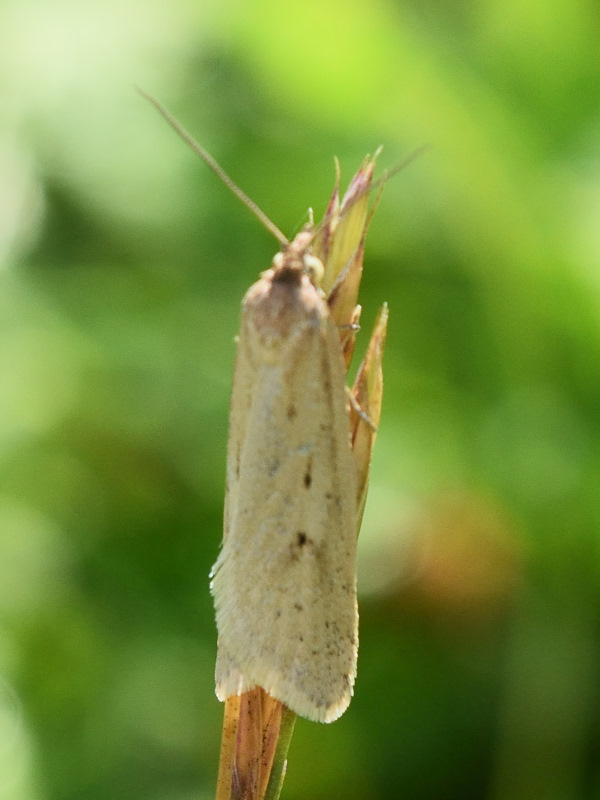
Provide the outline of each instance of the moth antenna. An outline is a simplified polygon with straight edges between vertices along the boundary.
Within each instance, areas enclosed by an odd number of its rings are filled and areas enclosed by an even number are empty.
[[[353,198],[353,204],[365,194],[369,193],[376,188],[384,185],[387,181],[405,168],[424,153],[431,149],[431,144],[426,144],[418,147],[412,151],[403,159],[393,167],[384,171],[382,175],[376,180],[366,187]],[[375,153],[374,158],[378,156],[382,149],[381,145]]]
[[[216,161],[183,127],[159,101],[140,88],[136,87],[138,93],[145,99],[150,102],[166,121],[176,132],[235,195],[259,220],[263,225],[278,241],[284,249],[290,243],[287,238],[254,201],[249,198],[246,194],[228,175]]]

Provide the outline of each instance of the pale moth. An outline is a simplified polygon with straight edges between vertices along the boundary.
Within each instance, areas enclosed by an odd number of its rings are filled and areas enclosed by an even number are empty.
[[[355,679],[358,641],[356,586],[357,496],[355,464],[350,442],[349,408],[339,331],[330,318],[329,307],[309,276],[322,268],[307,251],[313,235],[304,231],[274,257],[273,265],[249,290],[243,301],[231,400],[223,546],[213,572],[211,588],[215,601],[219,642],[216,672],[217,694],[221,700],[259,685],[302,717],[327,722],[336,719],[349,705]]]

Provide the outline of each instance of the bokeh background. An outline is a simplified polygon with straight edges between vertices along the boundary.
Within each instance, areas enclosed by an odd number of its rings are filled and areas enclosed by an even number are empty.
[[[138,84],[164,102],[289,236],[299,229],[310,206],[322,214],[333,184],[333,154],[339,157],[346,182],[367,153],[383,143],[382,170],[425,142],[433,148],[387,185],[367,242],[362,347],[380,303],[390,303],[384,410],[360,546],[361,647],[356,695],[347,715],[330,727],[299,720],[290,752],[284,798],[552,800],[600,799],[600,8],[591,0],[483,0],[452,2],[383,0],[0,0],[0,799],[9,800],[203,800],[213,796],[223,713],[214,692],[215,629],[207,576],[220,542],[229,393],[240,299],[278,246],[133,89]]]

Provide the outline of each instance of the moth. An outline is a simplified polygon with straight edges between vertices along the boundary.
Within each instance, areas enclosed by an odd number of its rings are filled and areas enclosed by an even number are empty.
[[[324,268],[310,253],[311,232],[302,232],[274,258],[272,266],[248,291],[243,301],[231,400],[223,544],[212,574],[211,588],[215,602],[219,640],[216,673],[217,696],[222,700],[258,685],[301,716],[328,723],[340,716],[349,704],[355,682],[358,644],[358,617],[356,593],[357,494],[355,463],[350,440],[349,405],[340,335],[314,279]]]

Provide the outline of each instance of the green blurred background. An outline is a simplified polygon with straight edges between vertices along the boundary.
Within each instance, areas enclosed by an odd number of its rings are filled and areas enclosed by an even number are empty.
[[[367,241],[362,347],[381,301],[390,304],[384,411],[360,545],[361,645],[356,695],[347,715],[331,726],[297,722],[283,798],[554,800],[600,799],[600,380],[600,8],[590,0],[485,0],[447,3],[387,0],[89,0],[0,0],[0,799],[17,800],[203,800],[213,797],[222,715],[212,684],[216,636],[207,576],[220,542],[229,394],[240,298],[277,250],[276,243],[134,91],[137,84],[163,101],[289,236],[298,230],[310,205],[321,215],[333,184],[335,153],[347,182],[365,154],[384,144],[380,167],[394,166],[411,148],[429,142],[433,149],[388,184]]]

